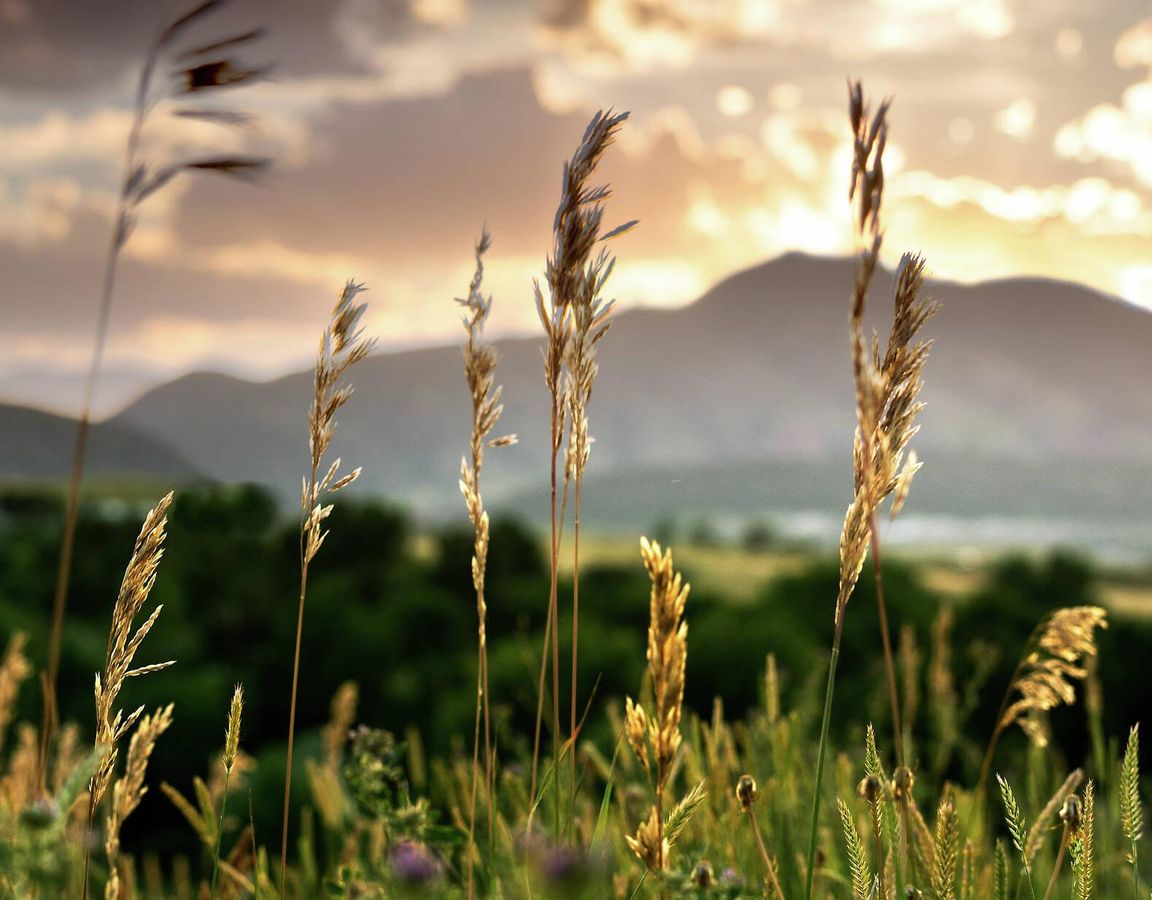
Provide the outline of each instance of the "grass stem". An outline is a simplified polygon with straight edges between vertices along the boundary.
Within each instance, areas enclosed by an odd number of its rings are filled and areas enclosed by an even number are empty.
[[[823,772],[826,756],[836,674],[840,652],[843,627],[843,617],[838,615],[835,627],[824,704],[817,758],[812,813],[806,861],[806,883],[803,900],[811,900],[814,882],[816,853]]]

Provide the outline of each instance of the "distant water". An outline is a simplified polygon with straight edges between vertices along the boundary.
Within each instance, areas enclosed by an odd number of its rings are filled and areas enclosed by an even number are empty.
[[[1009,550],[1041,550],[1056,547],[1077,549],[1109,562],[1136,564],[1152,562],[1152,517],[1143,522],[1125,522],[1051,518],[994,516],[970,518],[950,515],[923,515],[907,514],[891,522],[885,515],[879,524],[885,544],[928,550],[939,548],[954,553],[968,549],[984,551]],[[838,542],[843,518],[825,511],[802,510],[778,515],[771,521],[780,537],[832,546]]]

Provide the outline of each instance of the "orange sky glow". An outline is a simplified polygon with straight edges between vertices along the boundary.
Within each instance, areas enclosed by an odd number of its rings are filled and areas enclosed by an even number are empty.
[[[593,110],[611,106],[633,114],[603,172],[616,189],[608,208],[609,225],[638,217],[641,226],[614,246],[619,263],[609,290],[622,306],[688,304],[725,276],[790,250],[833,255],[851,251],[845,78],[860,77],[871,94],[894,96],[886,194],[888,263],[905,250],[922,251],[936,276],[965,282],[1030,274],[1076,281],[1152,309],[1152,20],[1144,3],[1000,0],[344,0],[332,3],[242,0],[221,13],[221,27],[264,24],[270,32],[256,54],[276,64],[273,77],[227,98],[253,115],[252,127],[222,134],[217,126],[169,117],[145,136],[159,158],[225,146],[274,156],[275,169],[256,187],[186,177],[151,200],[125,255],[99,408],[109,412],[150,383],[206,367],[264,379],[306,365],[330,302],[348,276],[369,285],[370,325],[387,349],[457,340],[460,322],[452,300],[468,287],[471,242],[485,223],[495,238],[488,271],[496,334],[534,333],[531,280],[542,272],[562,166]],[[136,64],[158,22],[178,11],[178,4],[94,1],[66,25],[57,0],[0,0],[0,397],[73,410],[90,348],[101,259],[110,228]]]

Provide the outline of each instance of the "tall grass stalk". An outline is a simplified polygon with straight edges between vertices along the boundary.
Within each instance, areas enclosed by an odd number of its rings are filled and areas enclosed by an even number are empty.
[[[83,897],[88,898],[91,854],[89,850],[95,814],[113,779],[119,754],[118,744],[143,715],[143,704],[125,716],[123,709],[114,709],[126,679],[156,672],[175,664],[173,660],[141,666],[132,667],[136,652],[153,627],[163,607],[157,605],[138,628],[135,623],[148,601],[154,584],[166,537],[167,513],[173,498],[170,492],[161,499],[145,518],[123,577],[113,612],[103,670],[95,676],[96,729],[94,747],[100,759],[90,780],[84,848]]]
[[[1000,738],[1008,728],[1018,724],[1035,746],[1043,748],[1048,744],[1047,713],[1061,705],[1071,705],[1075,700],[1075,683],[1087,675],[1083,662],[1097,655],[1095,632],[1097,628],[1107,628],[1107,612],[1100,607],[1080,606],[1057,610],[1041,620],[1026,642],[1024,651],[1011,677],[997,714],[995,726],[984,755],[977,784],[977,799],[981,802]]]
[[[843,618],[838,616],[835,626],[823,710],[817,756],[811,819],[806,859],[806,879],[804,896],[806,900],[811,900],[814,882],[817,838],[818,837],[822,782],[827,749],[836,674],[840,655],[843,626]]]
[[[546,671],[551,658],[551,718],[553,734],[554,825],[558,834],[561,826],[561,753],[558,586],[559,557],[564,507],[573,478],[578,496],[589,443],[584,413],[596,371],[594,347],[608,327],[613,304],[600,301],[600,292],[613,266],[604,251],[594,254],[597,244],[625,232],[636,223],[632,222],[602,234],[603,202],[610,194],[608,186],[590,186],[589,180],[629,113],[600,112],[593,116],[574,155],[564,166],[561,197],[553,223],[553,248],[546,262],[547,302],[539,281],[534,282],[534,297],[539,318],[545,333],[544,372],[550,403],[550,586],[537,699],[530,795],[534,800],[539,782],[540,742],[544,708]],[[575,739],[579,574],[574,574],[571,739]],[[564,460],[564,505],[559,504],[561,474],[558,466],[568,423],[569,447]],[[573,755],[571,799],[574,803],[575,775]]]
[[[475,272],[466,297],[456,301],[467,310],[463,322],[468,336],[463,349],[466,375],[473,406],[470,459],[461,459],[461,476],[459,485],[475,535],[471,568],[477,608],[478,648],[477,689],[471,788],[469,804],[469,831],[472,849],[476,848],[475,821],[479,776],[479,761],[482,723],[485,760],[485,784],[489,845],[494,841],[494,776],[489,697],[485,581],[489,539],[489,519],[480,490],[480,475],[484,460],[485,444],[503,409],[500,400],[502,389],[494,384],[494,372],[498,357],[494,347],[483,342],[482,331],[491,309],[492,298],[482,294],[483,258],[491,243],[489,233],[485,229],[475,247]],[[515,442],[515,435],[492,439],[490,446],[505,446]],[[468,875],[468,894],[473,895],[474,867],[470,864]]]
[[[1129,844],[1127,859],[1132,868],[1134,895],[1138,900],[1141,895],[1138,866],[1138,843],[1142,836],[1143,828],[1143,819],[1139,793],[1139,725],[1131,727],[1121,767],[1119,788],[1122,832]]]
[[[936,311],[936,304],[920,298],[924,275],[924,260],[905,255],[897,275],[891,331],[882,357],[879,340],[865,341],[863,323],[866,299],[879,259],[883,236],[880,214],[884,183],[883,156],[887,135],[888,100],[881,103],[874,114],[865,101],[859,82],[849,88],[849,114],[854,146],[850,200],[855,203],[854,220],[859,245],[850,305],[850,339],[856,399],[857,426],[853,452],[854,496],[845,517],[840,544],[840,567],[833,642],[817,759],[805,898],[810,900],[813,883],[823,770],[846,605],[853,593],[870,549],[873,555],[886,675],[898,766],[903,766],[903,734],[887,615],[883,600],[883,585],[875,511],[886,498],[893,496],[892,515],[899,513],[919,464],[913,452],[905,458],[905,449],[917,430],[913,420],[924,405],[918,401],[922,371],[931,343],[915,339],[921,327]]]
[[[354,482],[362,472],[359,467],[340,477],[341,458],[336,458],[321,479],[320,471],[337,425],[335,415],[352,395],[353,386],[344,379],[351,366],[368,356],[376,341],[364,337],[360,323],[367,306],[353,301],[365,288],[349,279],[343,290],[321,339],[314,375],[314,394],[309,416],[310,469],[302,484],[299,543],[300,573],[297,622],[294,647],[282,817],[280,892],[285,893],[292,774],[298,686],[305,605],[309,567],[327,535],[323,525],[334,507],[323,502]]]
[[[140,206],[184,171],[205,171],[237,176],[250,176],[264,169],[269,161],[259,157],[218,155],[157,165],[144,154],[141,141],[146,127],[160,102],[178,100],[259,78],[266,70],[243,66],[227,56],[219,56],[222,49],[232,50],[261,36],[260,30],[229,36],[179,54],[175,81],[156,87],[156,68],[177,41],[206,14],[224,6],[227,0],[208,0],[197,5],[162,28],[149,47],[137,81],[132,120],[126,144],[112,236],[106,251],[93,342],[73,448],[60,550],[55,579],[47,663],[42,679],[43,702],[38,757],[38,777],[42,796],[46,789],[47,756],[57,718],[57,687],[61,646],[75,546],[75,539],[93,408],[105,355],[120,258],[135,225]],[[241,124],[247,120],[239,114],[178,105],[173,115],[227,124]]]
[[[574,285],[574,295],[572,299],[574,328],[567,361],[568,442],[565,459],[565,495],[571,482],[573,493],[573,561],[570,716],[570,805],[575,808],[576,774],[576,751],[578,703],[580,552],[582,489],[585,471],[591,452],[592,440],[588,425],[588,410],[598,369],[597,346],[612,324],[615,300],[603,300],[601,293],[615,265],[615,258],[602,249],[594,255],[590,245],[579,262],[579,276]],[[599,202],[591,202],[586,226],[600,242],[619,236],[638,224],[633,220],[605,234],[599,234],[603,209]],[[605,136],[594,138],[605,145],[612,141],[613,133],[625,117],[619,116],[614,124],[611,118],[604,123]],[[605,200],[609,193],[607,186],[597,189]]]
[[[210,899],[215,899],[222,840],[231,775],[238,753],[240,728],[243,711],[243,689],[241,685],[236,685],[230,705],[228,722],[225,739],[225,747],[223,756],[224,778],[213,858],[213,869],[210,890]]]

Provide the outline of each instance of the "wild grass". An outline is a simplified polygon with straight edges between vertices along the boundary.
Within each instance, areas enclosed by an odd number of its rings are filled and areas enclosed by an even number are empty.
[[[215,38],[204,44],[188,46],[185,39],[204,17],[226,5],[227,0],[205,0],[162,27],[148,49],[137,83],[132,122],[125,149],[122,178],[102,277],[92,349],[77,426],[54,594],[52,620],[46,667],[42,677],[43,705],[39,751],[39,775],[43,792],[47,759],[57,714],[56,691],[79,508],[93,408],[106,349],[120,258],[145,203],[184,172],[208,172],[246,179],[259,173],[269,164],[267,158],[228,153],[160,160],[149,154],[145,140],[146,130],[164,111],[173,116],[242,127],[248,118],[240,113],[196,105],[200,98],[220,90],[262,78],[267,68],[243,64],[232,54],[263,35],[260,29]],[[169,78],[162,80],[157,71],[164,63],[173,67]]]
[[[561,757],[558,577],[562,534],[569,491],[574,491],[571,697],[569,753],[577,734],[577,686],[578,664],[580,511],[582,482],[591,447],[587,412],[597,371],[596,346],[610,326],[614,303],[602,300],[601,293],[614,266],[614,259],[596,245],[625,233],[637,224],[634,220],[606,232],[602,228],[605,201],[611,194],[610,187],[589,184],[600,161],[629,115],[598,112],[591,120],[572,159],[564,164],[561,197],[553,223],[553,247],[546,263],[547,300],[538,280],[534,284],[535,305],[545,335],[544,378],[550,401],[550,589],[538,687],[530,795],[535,797],[539,776],[540,748],[547,671],[551,662],[552,779],[555,791],[555,827],[559,830],[561,818]],[[567,439],[560,499],[559,457]],[[570,759],[574,802],[575,756]]]
[[[309,469],[302,482],[300,514],[300,575],[296,633],[293,657],[282,823],[280,890],[285,890],[294,745],[301,650],[309,568],[327,536],[325,523],[334,509],[333,504],[326,501],[357,480],[361,472],[359,467],[341,475],[342,459],[338,457],[322,470],[337,426],[336,415],[352,395],[353,387],[346,379],[347,372],[373,350],[376,340],[364,337],[360,322],[368,306],[354,300],[365,288],[349,279],[340,295],[321,339],[314,371],[314,391],[308,421]]]
[[[492,243],[486,228],[475,246],[476,269],[466,297],[456,301],[467,310],[464,320],[467,339],[463,349],[466,377],[472,400],[472,422],[469,458],[462,458],[459,485],[475,535],[472,563],[472,581],[476,596],[477,618],[477,692],[473,752],[473,770],[469,812],[469,833],[474,847],[481,733],[483,727],[485,797],[490,848],[494,835],[494,766],[489,691],[485,587],[489,537],[489,519],[480,490],[480,477],[487,441],[493,448],[515,444],[515,435],[489,438],[503,410],[500,400],[502,388],[495,385],[495,369],[498,359],[497,351],[483,340],[483,329],[491,310],[492,298],[483,296],[483,257]],[[474,872],[471,863],[468,868],[469,895],[472,896]]]
[[[691,650],[689,588],[667,547],[642,539],[639,559],[649,583],[644,679],[636,695],[578,706],[581,492],[592,443],[589,422],[599,343],[612,321],[613,304],[601,295],[615,262],[600,245],[632,227],[602,228],[607,189],[590,181],[627,114],[597,113],[566,167],[545,275],[534,296],[543,328],[550,456],[549,598],[545,612],[531,736],[510,734],[499,753],[488,679],[490,525],[480,486],[486,451],[502,410],[495,349],[482,336],[493,301],[482,293],[487,232],[481,234],[464,309],[464,367],[473,414],[459,482],[472,528],[471,581],[477,616],[473,747],[425,759],[418,733],[397,737],[358,722],[359,689],[351,681],[339,687],[307,768],[310,800],[291,829],[293,767],[309,572],[325,540],[333,497],[360,475],[330,457],[339,413],[351,395],[350,372],[374,347],[362,330],[361,285],[347,282],[320,341],[308,419],[309,465],[303,479],[299,523],[299,582],[284,781],[279,854],[260,839],[251,806],[238,834],[226,811],[238,778],[255,765],[239,750],[244,694],[233,689],[218,770],[193,782],[195,803],[168,783],[161,790],[192,827],[189,843],[205,857],[196,876],[187,856],[167,868],[134,858],[123,825],[146,797],[148,764],[174,720],[171,704],[125,712],[120,699],[127,680],[171,666],[134,660],[161,612],[150,603],[165,544],[170,493],[149,511],[133,547],[113,611],[104,664],[96,679],[92,752],[84,755],[78,729],[67,725],[53,742],[16,717],[18,692],[31,673],[23,636],[13,636],[0,663],[0,742],[16,723],[0,772],[0,896],[9,897],[135,896],[316,897],[744,897],[967,900],[1068,895],[1082,900],[1142,895],[1139,850],[1143,835],[1138,725],[1131,729],[1121,762],[1101,737],[1097,634],[1108,622],[1102,608],[1075,604],[1044,617],[1024,646],[988,735],[967,701],[990,676],[990,666],[956,664],[950,610],[938,611],[928,661],[902,626],[898,674],[885,599],[877,516],[885,501],[898,514],[920,463],[911,448],[930,343],[919,335],[937,307],[924,296],[924,261],[907,255],[898,270],[888,342],[864,334],[864,311],[881,252],[887,102],[871,110],[857,84],[849,98],[854,215],[860,250],[850,295],[849,346],[856,398],[853,495],[844,519],[836,595],[827,598],[834,629],[822,707],[819,678],[780,669],[768,645],[760,707],[732,721],[718,699],[707,717],[685,706]],[[876,587],[884,684],[878,689],[893,731],[889,746],[857,712],[839,711],[851,739],[838,743],[833,733],[834,693],[848,606],[870,555]],[[559,569],[569,496],[572,504],[572,652],[567,735],[561,725]],[[256,73],[214,54],[252,39],[243,35],[191,51],[196,62],[184,72],[188,92],[246,81]],[[1089,760],[1068,760],[1048,731],[1048,714],[1075,703],[1082,684],[1094,749]],[[137,204],[176,175],[143,170],[124,197],[119,241]],[[142,95],[161,51],[189,24],[220,4],[210,1],[172,25],[149,54]],[[581,733],[586,716],[606,721],[614,741],[602,742]],[[551,765],[540,765],[546,709],[553,740]],[[999,810],[984,801],[993,771],[1000,796]],[[866,677],[865,659],[845,659],[855,678]],[[781,680],[797,684],[790,707],[782,699]],[[76,474],[65,518],[75,526]],[[232,162],[181,164],[228,172]],[[482,840],[477,811],[481,795],[486,809]],[[96,812],[107,803],[100,840]]]
[[[883,238],[881,213],[884,183],[883,155],[887,139],[889,101],[884,101],[873,113],[866,101],[860,83],[850,85],[849,114],[854,149],[849,200],[855,201],[855,222],[859,246],[850,306],[850,345],[855,388],[857,426],[853,451],[854,497],[846,513],[840,544],[840,580],[835,609],[834,630],[822,725],[806,868],[805,900],[812,896],[820,805],[819,801],[845,613],[868,554],[872,553],[880,631],[897,764],[904,766],[903,734],[895,668],[884,596],[879,538],[876,523],[877,508],[892,495],[891,515],[895,516],[903,505],[913,477],[921,465],[913,452],[905,458],[906,447],[918,429],[914,420],[924,405],[917,399],[931,342],[918,339],[919,331],[938,309],[932,301],[923,298],[924,262],[920,257],[906,256],[902,259],[895,289],[893,321],[883,356],[878,337],[866,342],[863,324],[867,295],[879,259]]]

